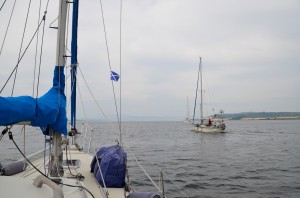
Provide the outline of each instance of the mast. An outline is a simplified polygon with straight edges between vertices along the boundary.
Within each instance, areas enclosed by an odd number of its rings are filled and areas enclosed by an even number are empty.
[[[198,74],[196,88],[196,93],[194,105],[193,118],[193,125],[194,123],[195,115],[197,100],[198,91],[199,79],[200,71],[201,67],[200,69],[201,65],[201,58],[200,56],[200,60]]]
[[[74,0],[73,3],[73,8],[72,27],[72,33],[71,52],[71,98],[71,130],[74,130],[76,133],[76,84],[77,78],[76,80],[78,60],[77,59],[77,40],[78,20],[78,10],[79,0]]]
[[[56,62],[56,66],[59,66],[59,71],[63,71],[65,63],[65,57],[64,59],[65,51],[65,33],[66,21],[67,5],[67,1],[63,0],[60,0],[59,6],[58,25],[57,41]],[[57,177],[63,175],[62,160],[61,138],[61,134],[55,131],[53,131],[53,147],[51,152],[50,171],[50,176],[55,177]]]
[[[190,118],[190,114],[189,103],[189,99],[187,95],[187,110],[186,119],[188,122]]]
[[[201,57],[199,57],[200,59],[199,66],[200,76],[200,80],[201,84],[200,91],[201,96],[200,97],[200,116],[201,124],[203,124],[203,85],[202,74],[202,70]]]

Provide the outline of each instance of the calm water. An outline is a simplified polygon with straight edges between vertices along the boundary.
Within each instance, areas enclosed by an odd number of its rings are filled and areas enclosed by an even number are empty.
[[[191,131],[191,125],[180,122],[129,122],[123,123],[123,139],[126,145],[130,147],[145,169],[156,182],[159,178],[158,170],[164,169],[165,187],[168,197],[185,197],[168,179],[174,181],[179,188],[191,198],[214,197],[300,197],[300,121],[228,121],[225,134],[211,134],[195,133]],[[109,132],[110,124],[89,123],[94,127],[92,146],[92,151],[102,145],[106,146],[115,144],[115,140],[118,136]],[[136,190],[155,191],[138,166],[133,162],[133,158],[128,151],[130,182],[134,185]],[[0,156],[1,162],[20,156],[6,135],[0,142]],[[35,128],[34,133],[28,132],[27,142],[33,139],[36,143],[27,148],[28,153],[43,146],[43,136],[36,136],[41,133]],[[16,133],[15,138],[22,148],[22,133]],[[7,150],[9,154],[4,154],[3,150]]]

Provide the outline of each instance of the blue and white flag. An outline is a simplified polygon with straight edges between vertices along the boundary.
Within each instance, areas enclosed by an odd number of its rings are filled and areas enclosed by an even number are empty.
[[[112,71],[111,72],[111,80],[116,81],[118,81],[119,77],[120,78],[118,74],[116,72]]]

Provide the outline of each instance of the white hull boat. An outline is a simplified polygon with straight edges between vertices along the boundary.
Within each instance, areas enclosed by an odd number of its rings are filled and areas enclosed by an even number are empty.
[[[193,130],[196,132],[211,133],[217,133],[224,132],[226,128],[226,126],[222,117],[222,114],[225,112],[222,110],[220,110],[220,115],[215,114],[213,118],[204,118],[203,111],[203,92],[202,71],[201,56],[200,58],[198,74],[197,84],[195,102],[194,111],[194,115],[193,117],[195,117],[195,112],[197,100],[198,87],[199,79],[200,77],[200,84],[201,82],[200,91],[200,116],[199,123],[195,123],[193,120]],[[192,119],[195,120],[194,118]]]

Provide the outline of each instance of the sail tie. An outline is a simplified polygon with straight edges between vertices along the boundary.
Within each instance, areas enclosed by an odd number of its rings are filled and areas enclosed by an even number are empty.
[[[0,142],[1,140],[6,133],[10,130],[11,126],[9,125],[10,126],[6,126],[6,127],[2,132],[0,136]]]

